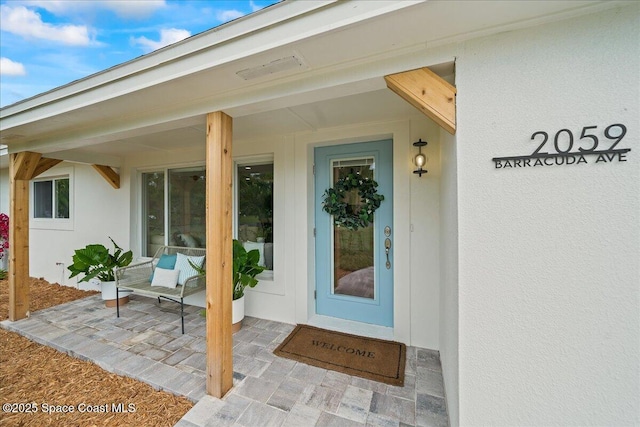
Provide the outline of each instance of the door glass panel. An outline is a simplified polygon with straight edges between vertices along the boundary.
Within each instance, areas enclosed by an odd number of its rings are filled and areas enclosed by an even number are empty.
[[[374,228],[372,223],[366,227],[350,230],[343,227],[333,227],[333,293],[372,299],[375,298],[374,291],[374,248],[373,244]],[[351,173],[355,173],[365,177],[374,178],[374,164],[373,159],[362,159],[333,161],[332,166],[333,184]],[[361,202],[357,189],[346,192],[345,201],[348,205],[347,212],[358,212]]]

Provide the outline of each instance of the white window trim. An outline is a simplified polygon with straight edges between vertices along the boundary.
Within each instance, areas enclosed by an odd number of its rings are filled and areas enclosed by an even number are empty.
[[[53,169],[42,174],[36,178],[30,181],[29,207],[30,229],[57,230],[74,230],[75,198],[74,171],[74,167],[62,167]],[[34,185],[35,182],[50,181],[62,178],[69,178],[69,218],[38,218],[34,217],[34,212],[35,202],[34,198],[35,194]]]

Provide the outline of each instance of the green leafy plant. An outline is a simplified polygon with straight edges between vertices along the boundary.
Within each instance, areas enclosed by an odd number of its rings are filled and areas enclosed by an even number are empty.
[[[236,300],[244,296],[244,291],[247,286],[252,288],[256,286],[258,281],[255,277],[266,269],[259,265],[260,253],[258,249],[247,251],[239,240],[234,239],[233,244],[233,300]]]
[[[3,269],[0,269],[0,280],[2,280],[6,278],[7,276],[7,271]]]
[[[80,274],[84,274],[84,277],[79,282],[87,281],[96,278],[102,281],[111,281],[115,280],[113,273],[114,267],[121,267],[129,265],[132,261],[133,257],[132,251],[125,252],[109,237],[114,246],[114,252],[112,255],[107,248],[100,244],[87,245],[85,248],[76,250],[73,259],[73,264],[66,268],[71,272],[70,279]]]
[[[255,277],[266,269],[259,265],[260,253],[257,248],[247,252],[240,240],[233,239],[233,270],[232,274],[233,296],[234,301],[244,296],[244,291],[247,286],[252,288],[256,286],[258,281]],[[198,267],[189,260],[189,264],[201,275],[205,275],[205,271],[204,267]]]

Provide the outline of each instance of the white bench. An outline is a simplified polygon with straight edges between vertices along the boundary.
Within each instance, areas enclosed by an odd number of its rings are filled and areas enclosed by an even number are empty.
[[[120,290],[126,290],[146,296],[158,298],[158,303],[162,298],[181,304],[182,332],[184,335],[184,298],[206,289],[206,279],[204,275],[195,275],[185,280],[184,285],[179,284],[174,288],[170,288],[159,286],[151,286],[152,275],[158,262],[163,254],[172,255],[179,253],[188,256],[206,256],[206,248],[196,248],[172,246],[161,246],[156,252],[154,256],[151,260],[114,269],[116,292]],[[119,301],[117,298],[117,317],[119,317]]]

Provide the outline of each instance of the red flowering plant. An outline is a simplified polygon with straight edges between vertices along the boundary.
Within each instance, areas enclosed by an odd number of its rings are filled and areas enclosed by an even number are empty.
[[[0,260],[4,257],[6,251],[9,247],[9,218],[5,213],[0,213]]]

